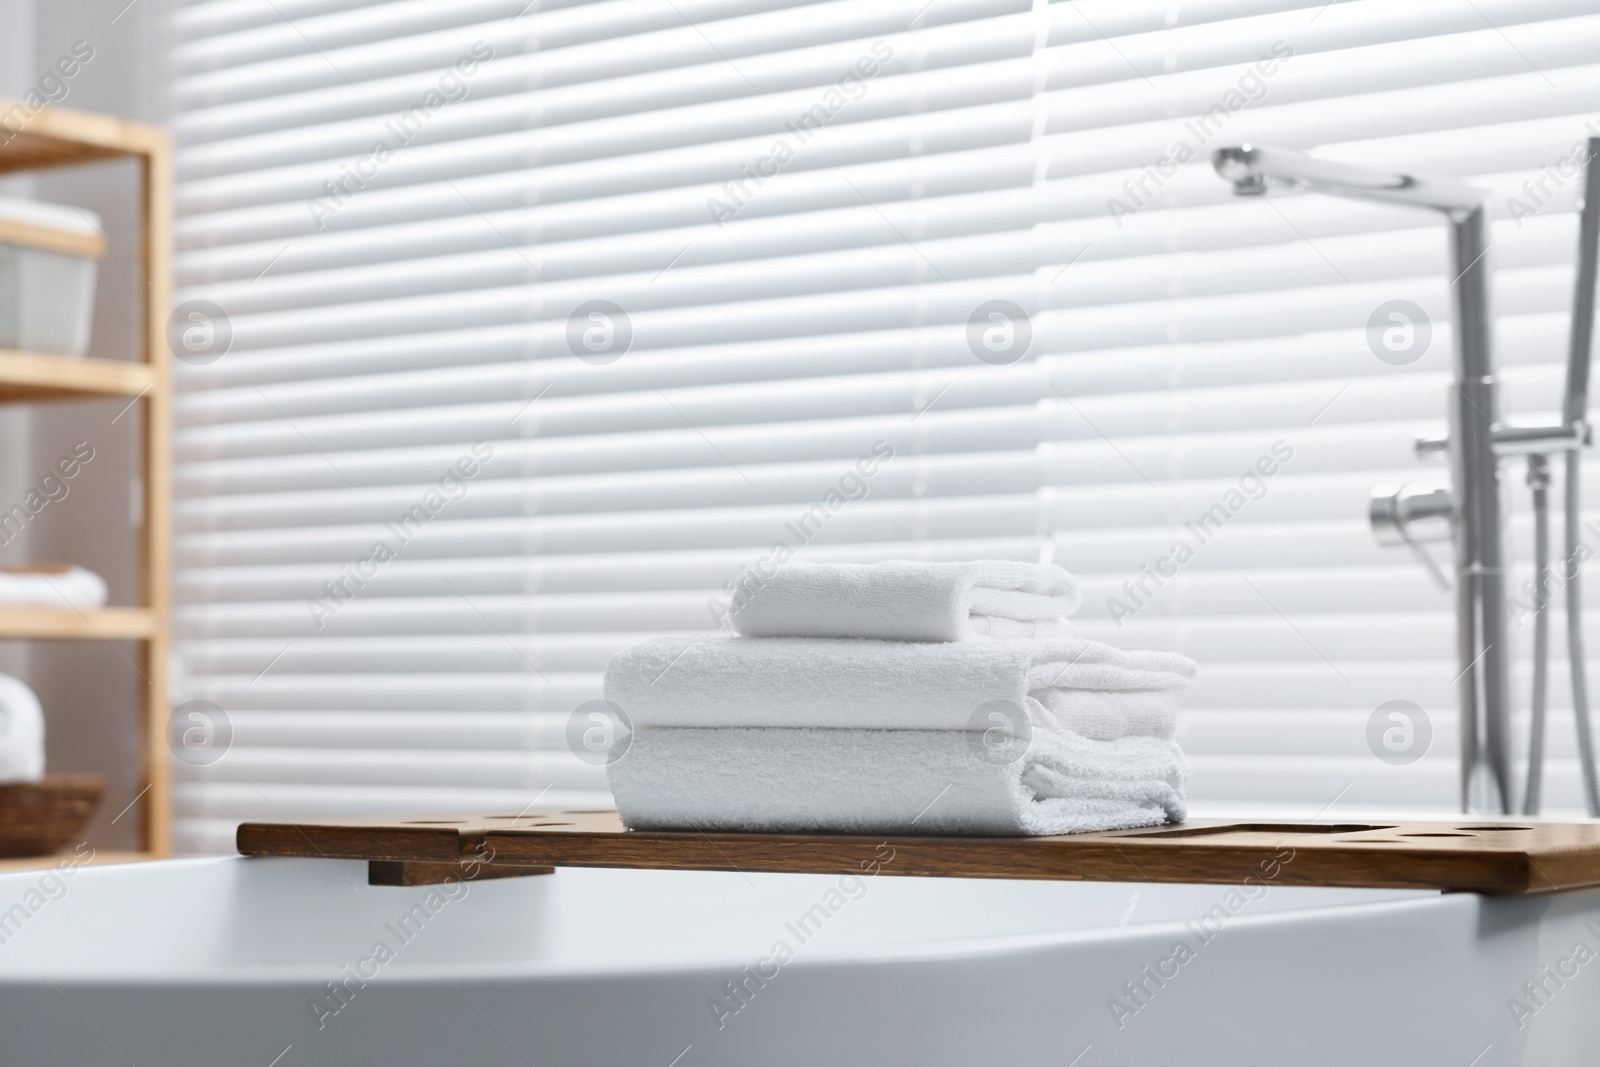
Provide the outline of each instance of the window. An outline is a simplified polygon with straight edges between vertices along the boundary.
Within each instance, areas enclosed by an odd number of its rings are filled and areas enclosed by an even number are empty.
[[[1597,129],[1599,9],[1592,1],[1032,3],[1027,0],[607,0],[591,3],[212,0],[177,12],[179,354],[177,564],[179,696],[220,705],[232,735],[225,756],[179,770],[179,847],[226,850],[238,819],[605,803],[604,774],[569,751],[566,725],[614,650],[657,631],[715,628],[725,582],[781,544],[811,559],[1054,559],[1086,579],[1081,632],[1122,645],[1179,649],[1202,662],[1183,732],[1200,812],[1455,805],[1453,605],[1412,556],[1375,545],[1364,516],[1373,483],[1442,476],[1412,455],[1413,434],[1442,428],[1449,351],[1444,228],[1423,213],[1318,197],[1236,200],[1208,164],[1214,147],[1253,140],[1357,162],[1465,177],[1493,192],[1499,353],[1509,411],[1556,407],[1576,242],[1574,144]],[[1374,708],[1398,698],[1427,710],[1429,755],[1408,767],[1375,760],[1364,738]],[[1548,802],[1577,806],[1577,764],[1555,684]],[[875,449],[885,457],[869,479],[849,475]]]

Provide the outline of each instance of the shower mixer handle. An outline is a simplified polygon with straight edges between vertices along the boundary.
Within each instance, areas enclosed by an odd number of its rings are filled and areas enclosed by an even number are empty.
[[[1380,544],[1398,546],[1421,542],[1450,541],[1452,534],[1450,525],[1456,514],[1456,505],[1450,484],[1444,480],[1395,484],[1382,484],[1374,488],[1369,502],[1369,519],[1375,538]]]
[[[1456,516],[1456,502],[1450,484],[1442,481],[1382,484],[1373,488],[1369,502],[1369,521],[1376,540],[1382,545],[1409,547],[1441,590],[1450,590],[1453,584],[1445,572],[1423,546],[1425,542],[1450,541],[1454,535],[1453,526]]]

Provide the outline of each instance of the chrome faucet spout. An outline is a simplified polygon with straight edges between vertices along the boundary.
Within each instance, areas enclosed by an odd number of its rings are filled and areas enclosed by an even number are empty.
[[[1471,213],[1483,208],[1487,192],[1453,179],[1415,176],[1402,173],[1321,159],[1298,151],[1245,144],[1218,149],[1213,156],[1213,165],[1220,176],[1233,183],[1236,195],[1260,195],[1272,189],[1306,190],[1344,197],[1394,203],[1441,211],[1452,216]]]
[[[1423,177],[1321,159],[1293,150],[1245,144],[1218,149],[1212,164],[1238,195],[1262,195],[1281,188],[1417,207],[1444,213],[1450,225],[1454,335],[1453,382],[1448,404],[1453,538],[1455,555],[1462,754],[1460,793],[1463,810],[1511,811],[1510,714],[1510,649],[1506,629],[1506,585],[1504,531],[1496,441],[1500,431],[1493,354],[1488,280],[1490,271],[1487,192],[1454,179]]]

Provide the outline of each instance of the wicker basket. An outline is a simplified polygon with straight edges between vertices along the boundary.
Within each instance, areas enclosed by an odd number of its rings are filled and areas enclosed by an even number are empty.
[[[47,855],[80,838],[104,792],[106,779],[96,774],[48,775],[41,781],[0,785],[0,858]]]

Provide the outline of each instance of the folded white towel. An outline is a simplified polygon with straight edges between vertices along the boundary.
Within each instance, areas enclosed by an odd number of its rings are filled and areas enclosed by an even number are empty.
[[[1170,739],[1176,737],[1177,693],[1172,689],[1113,690],[1089,690],[1051,687],[1034,693],[1044,709],[1041,725],[1076,734],[1089,740],[1110,741],[1125,737],[1140,736]]]
[[[1065,619],[1082,602],[1077,580],[1060,567],[1004,561],[938,563],[893,561],[871,564],[814,564],[791,560],[768,577],[748,571],[736,585],[729,616],[737,633],[759,637],[841,637],[904,641],[947,642],[984,638],[1017,639],[1061,637],[1069,632]]]
[[[1080,638],[1045,641],[941,643],[805,638],[752,638],[711,635],[673,635],[654,639],[612,655],[605,672],[605,697],[629,716],[635,729],[651,727],[740,727],[761,726],[962,731],[972,729],[980,706],[1001,699],[1021,709],[1032,723],[1076,730],[1091,738],[1111,739],[1131,732],[1172,737],[1171,691],[1189,684],[1196,672],[1194,662],[1171,653],[1124,651]]]
[[[1128,737],[1115,741],[1091,741],[1060,730],[1036,729],[1025,753],[1006,765],[982,757],[977,735],[959,731],[749,728],[637,730],[624,756],[606,768],[624,824],[639,830],[817,831],[888,833],[1036,835],[1128,828],[1182,820],[1186,813],[1182,792],[1188,769],[1175,742],[1151,737]]]
[[[97,574],[81,567],[63,565],[28,568],[0,568],[0,603],[63,607],[97,608],[104,606],[107,600],[107,590],[104,580]]]

